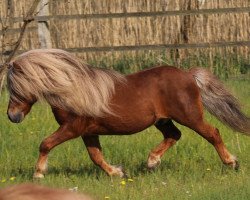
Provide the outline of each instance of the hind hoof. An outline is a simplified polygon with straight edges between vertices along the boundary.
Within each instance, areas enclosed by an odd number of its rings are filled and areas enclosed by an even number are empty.
[[[240,166],[239,161],[238,163],[237,157],[232,155],[230,161],[229,161],[226,163],[224,163],[231,167],[235,170],[238,171]]]
[[[149,170],[153,170],[159,166],[161,162],[160,156],[149,156],[147,163],[147,167]]]
[[[232,164],[233,169],[237,171],[239,170],[240,166],[240,165],[238,160],[234,160],[236,161]]]

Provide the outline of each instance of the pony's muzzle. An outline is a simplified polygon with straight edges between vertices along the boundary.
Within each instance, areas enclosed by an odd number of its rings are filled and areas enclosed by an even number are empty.
[[[16,113],[14,114],[10,112],[8,112],[8,117],[10,121],[14,123],[18,123],[22,122],[23,118],[24,118],[24,114],[21,112]]]

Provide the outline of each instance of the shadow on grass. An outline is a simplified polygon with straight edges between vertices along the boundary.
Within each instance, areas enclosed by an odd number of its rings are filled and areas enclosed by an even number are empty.
[[[94,178],[98,180],[102,177],[107,176],[108,178],[108,176],[102,169],[97,166],[93,165],[81,166],[78,167],[80,168],[70,167],[57,167],[53,166],[49,167],[48,171],[45,175],[45,177],[48,176],[53,176],[57,177],[62,176],[70,179],[76,177]],[[167,170],[165,166],[164,167],[160,167],[160,165],[158,168],[154,170],[149,170],[147,167],[146,162],[144,162],[139,164],[134,166],[135,167],[124,168],[125,172],[126,173],[128,178],[132,177],[141,176],[145,176],[156,172],[157,171]],[[34,167],[24,168],[20,167],[16,167],[18,168],[12,168],[11,173],[13,176],[17,176],[21,179],[23,180],[32,181],[33,179]]]
[[[146,162],[142,162],[129,169],[131,177],[132,176],[144,176],[156,173],[160,173],[173,170],[179,170],[177,166],[179,166],[180,163],[174,163],[164,162],[162,163],[154,169],[148,169],[147,164]]]
[[[198,165],[192,165],[189,163],[182,162],[180,159],[175,161],[163,161],[157,168],[153,170],[148,170],[146,161],[136,163],[132,166],[131,164],[127,165],[124,169],[126,173],[128,178],[158,174],[158,175],[162,174],[163,175],[171,174],[181,178],[187,171],[192,178],[195,175],[198,179],[208,175],[208,173],[214,176],[221,176],[236,173],[231,168],[222,164],[217,166],[213,169],[209,169],[209,171],[206,163],[199,162]],[[70,179],[75,179],[78,177],[89,178],[98,180],[108,176],[102,169],[97,166],[93,164],[89,164],[82,166],[82,165],[72,167],[62,166],[49,166],[48,173],[44,176],[53,177],[64,177]],[[29,181],[33,180],[34,167],[26,167],[18,166],[11,169],[11,175],[18,177],[23,180]],[[190,177],[186,173],[187,178]]]
[[[48,173],[48,174],[53,175],[63,175],[70,178],[72,176],[92,177],[95,177],[97,179],[102,176],[105,175],[105,172],[98,167],[94,165],[90,165],[88,166],[80,167],[76,169],[77,168],[65,167],[61,168],[55,167],[50,167]]]
[[[49,167],[48,171],[45,175],[45,177],[48,176],[63,176],[69,178],[73,176],[91,177],[95,177],[97,179],[102,176],[105,175],[105,172],[103,171],[98,167],[93,165],[93,166],[79,167],[78,169],[74,168],[66,167],[60,168],[62,167],[55,167],[53,166]],[[33,180],[33,174],[35,170],[34,167],[24,167],[26,168],[18,167],[13,167],[10,174],[12,174],[12,176],[18,177],[21,179],[30,181]]]

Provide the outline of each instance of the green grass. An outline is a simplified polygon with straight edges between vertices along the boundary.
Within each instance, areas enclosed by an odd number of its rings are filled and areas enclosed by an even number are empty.
[[[250,73],[250,59],[242,57],[234,53],[233,54],[229,53],[223,57],[220,52],[215,56],[211,57],[206,53],[201,53],[196,54],[188,52],[184,57],[180,58],[176,50],[164,51],[149,51],[145,50],[145,51],[134,52],[121,54],[119,56],[116,54],[109,54],[105,56],[101,56],[94,60],[87,60],[88,63],[92,65],[107,68],[111,68],[126,74],[144,69],[152,66],[161,65],[168,65],[177,66],[183,69],[188,69],[192,67],[198,66],[202,66],[210,69],[215,74],[221,78],[227,79],[231,76],[236,76],[243,75],[249,77]]]
[[[223,125],[209,114],[206,114],[206,118],[210,123],[219,128],[223,139],[229,150],[238,157],[242,168],[237,172],[223,165],[213,147],[207,142],[195,133],[189,129],[178,125],[183,134],[181,140],[165,154],[159,167],[155,172],[149,172],[146,168],[146,162],[149,151],[162,140],[161,134],[153,127],[142,132],[131,136],[102,136],[101,140],[106,160],[114,164],[121,164],[134,182],[127,182],[124,187],[120,183],[122,179],[109,177],[91,162],[81,139],[76,139],[65,143],[57,147],[50,153],[49,160],[49,171],[44,180],[34,182],[52,187],[67,188],[77,187],[80,192],[87,193],[98,199],[103,199],[108,196],[112,199],[176,199],[210,199],[214,200],[219,199],[236,200],[249,199],[250,193],[250,158],[249,154],[250,150],[250,142],[249,137],[238,134]],[[58,126],[55,122],[49,107],[43,104],[38,104],[33,107],[32,111],[21,124],[13,124],[8,121],[6,113],[8,98],[7,94],[3,93],[0,102],[0,188],[18,183],[34,181],[32,179],[34,168],[38,155],[38,147],[43,138],[47,136],[55,130]],[[226,83],[239,98],[244,106],[244,112],[250,115],[250,80],[233,80]],[[15,180],[10,180],[11,177],[16,177]]]

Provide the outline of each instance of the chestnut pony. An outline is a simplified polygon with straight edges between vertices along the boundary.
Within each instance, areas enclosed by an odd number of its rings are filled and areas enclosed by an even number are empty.
[[[191,128],[213,145],[221,158],[222,162],[237,169],[238,165],[237,159],[225,147],[217,129],[204,121],[203,106],[220,120],[235,130],[249,135],[250,129],[249,118],[243,114],[237,101],[223,86],[221,82],[208,71],[201,68],[194,68],[189,71],[184,71],[175,67],[165,66],[160,66],[124,76],[114,71],[91,67],[85,64],[70,53],[58,49],[30,50],[16,58],[9,66],[7,78],[10,99],[8,109],[8,118],[15,123],[21,122],[28,113],[35,102],[42,99],[49,102],[56,120],[60,126],[53,134],[43,140],[40,146],[40,154],[36,166],[34,177],[41,178],[46,171],[48,154],[54,147],[66,141],[81,136],[87,148],[90,157],[95,164],[99,166],[109,175],[124,176],[122,168],[110,165],[104,160],[98,136],[115,134],[124,135],[132,134],[143,130],[154,124],[163,135],[164,140],[149,153],[147,164],[149,168],[154,168],[159,164],[164,153],[180,139],[181,133],[173,123],[173,121]]]

